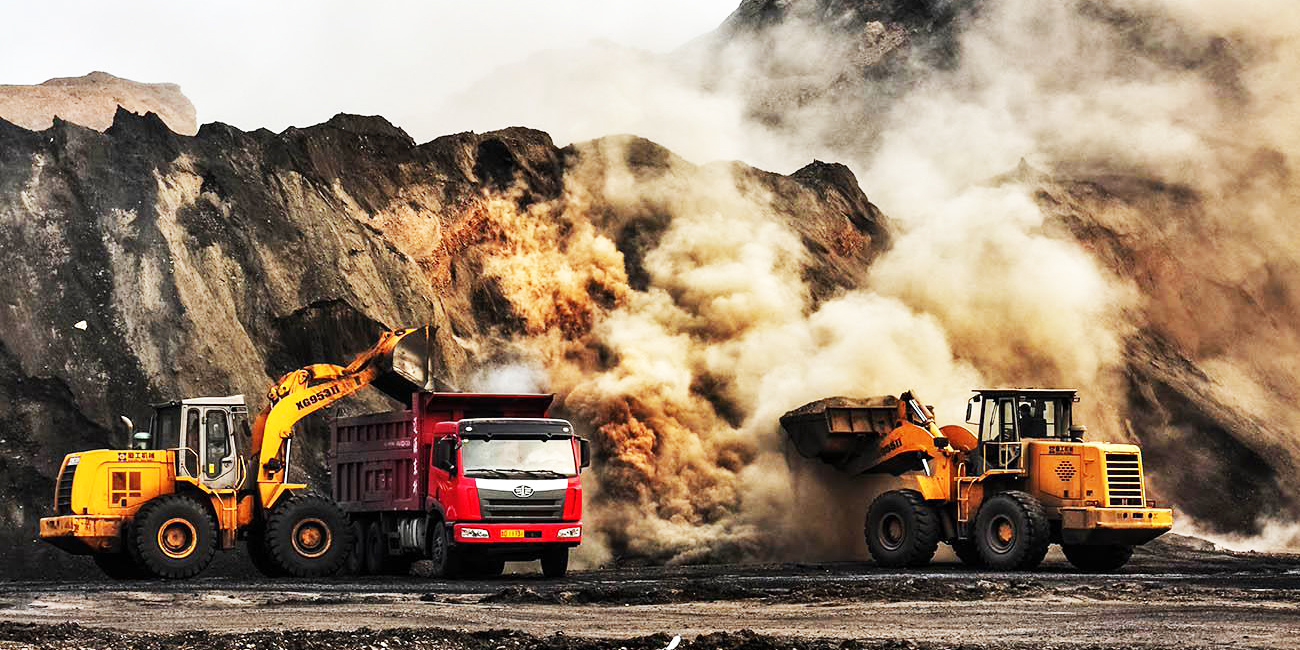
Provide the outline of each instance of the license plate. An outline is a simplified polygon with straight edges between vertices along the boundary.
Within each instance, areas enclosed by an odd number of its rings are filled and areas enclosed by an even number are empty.
[[[501,538],[524,538],[524,531],[520,529],[505,529],[501,531]]]

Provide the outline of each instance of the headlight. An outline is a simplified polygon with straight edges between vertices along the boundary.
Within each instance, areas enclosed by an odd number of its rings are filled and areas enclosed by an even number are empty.
[[[488,530],[479,528],[461,528],[460,533],[463,538],[480,538],[485,539],[489,538],[489,534]]]
[[[568,528],[560,529],[557,534],[557,537],[562,538],[576,538],[581,536],[581,527],[572,527]]]

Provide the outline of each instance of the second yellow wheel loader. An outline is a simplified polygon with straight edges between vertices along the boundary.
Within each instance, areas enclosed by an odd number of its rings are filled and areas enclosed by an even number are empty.
[[[879,565],[890,567],[927,565],[941,542],[947,542],[965,564],[1001,570],[1034,569],[1043,559],[1051,543],[1058,543],[1071,564],[1084,571],[1111,571],[1126,564],[1134,546],[1151,540],[1172,528],[1172,509],[1156,506],[1148,497],[1140,450],[1136,445],[1083,441],[1085,429],[1071,420],[1076,391],[1069,389],[979,389],[967,404],[967,422],[976,425],[978,435],[959,425],[937,426],[932,411],[909,391],[899,397],[831,398],[811,403],[785,414],[780,422],[801,455],[820,459],[852,474],[884,473],[904,477],[908,486],[880,494],[868,508],[864,530],[868,550]]]
[[[409,396],[413,390],[432,390],[430,330],[418,328],[385,332],[376,343],[346,366],[316,363],[284,375],[269,389],[268,403],[249,426],[244,396],[186,399],[155,405],[148,435],[138,434],[132,449],[102,449],[68,454],[61,465],[55,489],[55,516],[40,519],[40,538],[73,554],[89,554],[110,577],[190,578],[205,569],[218,549],[235,548],[238,539],[246,539],[250,556],[258,569],[271,576],[321,577],[336,572],[348,557],[353,542],[350,523],[334,500],[301,484],[287,482],[295,424],[308,415],[372,383],[391,394]]]

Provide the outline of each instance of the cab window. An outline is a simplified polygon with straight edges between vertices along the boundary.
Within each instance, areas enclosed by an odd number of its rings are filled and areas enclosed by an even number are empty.
[[[151,429],[151,441],[153,449],[170,449],[180,446],[180,426],[181,420],[180,408],[173,406],[157,410],[153,417]]]
[[[229,435],[226,414],[223,410],[208,410],[205,415],[206,427],[206,456],[209,461],[224,458],[229,454]]]
[[[188,408],[186,416],[185,447],[190,451],[180,453],[184,458],[183,463],[190,476],[197,476],[200,446],[200,435],[201,435],[199,410],[195,408]]]

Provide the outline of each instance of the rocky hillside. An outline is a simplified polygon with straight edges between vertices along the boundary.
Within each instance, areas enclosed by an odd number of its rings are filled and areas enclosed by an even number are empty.
[[[42,130],[51,127],[55,117],[100,131],[110,127],[119,106],[137,114],[154,113],[177,134],[193,135],[197,129],[195,106],[182,93],[178,85],[171,83],[142,83],[117,77],[108,73],[96,71],[81,77],[55,78],[36,85],[0,85],[0,118],[27,129]]]
[[[1300,466],[1293,432],[1300,421],[1295,359],[1300,353],[1300,244],[1291,216],[1300,200],[1292,169],[1300,148],[1288,133],[1299,99],[1282,80],[1295,78],[1295,21],[1269,12],[1230,15],[1162,1],[1135,6],[1107,0],[978,2],[959,0],[745,0],[719,29],[680,55],[701,57],[704,85],[742,98],[752,121],[796,147],[830,151],[853,166],[897,227],[900,252],[935,254],[939,261],[931,275],[891,272],[873,285],[883,292],[901,278],[904,303],[939,316],[958,357],[974,360],[987,379],[1008,384],[1068,383],[1082,387],[1103,407],[1090,412],[1094,433],[1142,442],[1160,493],[1203,530],[1249,536],[1275,524],[1293,528],[1289,538],[1264,541],[1300,548],[1292,523],[1300,514],[1300,493],[1287,480]],[[1031,330],[1004,322],[1007,312],[1053,332],[1038,342],[1024,338]],[[1064,364],[1082,350],[1097,354],[1085,373]],[[1026,298],[1006,301],[978,289],[996,283]],[[1102,341],[1070,334],[1071,319],[1106,335]],[[1033,244],[1053,252],[1019,268]],[[945,289],[945,266],[968,271]],[[1015,356],[1034,361],[1002,369],[1001,359]],[[1018,349],[997,345],[1009,337],[1021,338]],[[1074,254],[1088,257],[1087,264],[1061,263]],[[971,293],[987,301],[965,311]],[[1035,310],[1032,299],[1063,302]],[[1019,199],[1032,200],[1035,209],[1019,212]],[[1011,169],[1025,156],[1036,165]]]
[[[736,165],[697,167],[646,140],[617,138],[558,148],[545,133],[519,128],[484,134],[463,133],[419,144],[381,118],[340,115],[325,124],[282,132],[243,132],[221,124],[204,125],[193,138],[174,133],[156,114],[139,116],[121,108],[103,133],[60,119],[40,132],[0,121],[0,262],[8,270],[0,279],[0,485],[4,484],[2,545],[7,575],[32,575],[21,567],[82,566],[32,541],[36,519],[48,511],[57,465],[69,451],[123,444],[124,433],[113,428],[119,413],[147,422],[147,404],[176,396],[245,393],[256,406],[270,378],[309,362],[344,360],[372,342],[380,328],[434,323],[447,376],[454,383],[472,382],[494,363],[519,358],[507,345],[530,331],[556,331],[575,341],[593,326],[582,305],[611,305],[622,300],[609,283],[589,277],[562,297],[537,296],[547,307],[568,306],[552,323],[534,323],[515,278],[492,267],[493,259],[521,247],[560,246],[567,231],[582,229],[604,250],[623,292],[645,291],[652,282],[643,261],[680,213],[669,196],[633,198],[626,189],[668,178],[683,193],[712,182],[751,188],[773,220],[792,228],[803,251],[786,250],[817,297],[852,284],[887,240],[882,218],[844,166],[815,163],[787,177]],[[321,435],[307,435],[306,474],[323,481]],[[371,396],[342,409],[387,408],[383,398]]]

